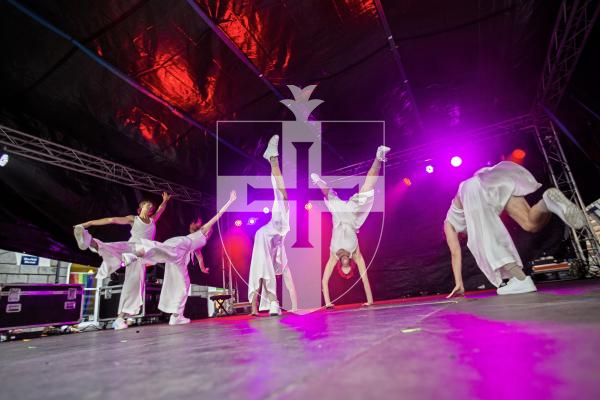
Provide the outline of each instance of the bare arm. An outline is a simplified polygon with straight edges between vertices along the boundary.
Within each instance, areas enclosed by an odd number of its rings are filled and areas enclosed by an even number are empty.
[[[96,220],[92,220],[81,224],[85,229],[91,226],[100,226],[112,224],[122,225],[133,224],[134,220],[134,216],[130,215],[123,217],[112,217],[104,218]]]
[[[199,266],[202,272],[206,274],[209,273],[209,269],[205,267],[203,256],[199,248],[194,253],[199,264]]]
[[[338,261],[336,256],[330,253],[330,257],[326,265],[324,273],[322,279],[322,289],[326,307],[330,307],[332,306],[330,298],[329,290],[328,285],[330,277],[337,262]]]
[[[236,200],[237,196],[235,191],[231,191],[230,195],[230,199],[228,201],[219,211],[215,216],[200,228],[203,234],[207,234],[215,223],[220,219],[223,214],[235,200]]]
[[[462,257],[460,243],[458,239],[458,234],[452,225],[448,221],[444,221],[444,230],[447,243],[451,253],[451,264],[455,282],[455,286],[448,298],[458,295],[464,294],[464,287],[462,277]]]
[[[155,222],[160,218],[166,207],[167,202],[168,202],[171,197],[170,195],[165,192],[163,192],[162,197],[162,202],[155,213],[154,214],[153,218]]]

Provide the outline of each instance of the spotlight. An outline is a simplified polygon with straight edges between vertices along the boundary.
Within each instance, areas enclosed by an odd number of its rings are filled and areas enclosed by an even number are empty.
[[[431,174],[432,173],[434,172],[434,167],[431,165],[427,165],[425,169],[427,173]]]
[[[240,219],[236,219],[238,220],[235,220],[234,225],[237,227],[241,227],[242,225],[242,221]]]
[[[402,178],[404,179],[402,180],[405,185],[407,186],[411,186],[412,184],[411,180],[410,179],[405,177],[406,178]]]
[[[311,210],[313,206],[312,207],[312,203],[309,202],[305,204],[305,207],[304,205],[305,210],[309,211]]]
[[[0,167],[2,167],[6,166],[9,160],[9,155],[6,153],[2,153],[2,155],[0,157]]]
[[[516,160],[522,160],[525,158],[526,154],[527,153],[523,150],[519,148],[517,149],[515,149],[512,153],[512,157]]]
[[[250,225],[254,225],[256,222],[257,221],[256,218],[252,217],[250,219],[249,217],[247,224]]]
[[[270,211],[268,207],[264,207],[263,209],[263,213],[266,214],[268,214]]]
[[[461,163],[463,162],[462,158],[458,156],[453,156],[455,157],[452,157],[450,162],[453,167],[458,167],[463,164]]]

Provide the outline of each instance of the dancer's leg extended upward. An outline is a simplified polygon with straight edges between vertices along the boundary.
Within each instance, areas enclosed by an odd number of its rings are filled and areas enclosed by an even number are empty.
[[[297,310],[297,297],[291,271],[287,264],[284,244],[285,236],[289,230],[289,211],[288,196],[279,164],[279,154],[278,150],[279,136],[275,135],[270,139],[268,147],[263,156],[269,161],[271,168],[271,176],[274,192],[274,201],[272,209],[272,218],[270,222],[259,229],[256,234],[251,264],[249,288],[249,298],[252,304],[252,314],[256,315],[258,311],[258,296],[262,290],[263,294],[270,305],[270,314],[275,315],[281,314],[276,295],[276,275],[282,274],[284,283],[290,295],[293,311]],[[267,304],[263,299],[262,304]]]
[[[353,205],[353,199],[347,202],[343,202],[336,197],[331,191],[325,182],[316,174],[312,174],[311,177],[314,183],[319,186],[325,197],[332,202],[338,203],[339,207],[328,203],[329,208],[333,215],[334,221],[334,230],[339,229],[350,229],[349,235],[353,238],[356,243],[354,249],[341,247],[335,243],[333,238],[329,259],[326,265],[322,280],[322,290],[326,307],[333,307],[330,297],[328,283],[336,264],[340,261],[343,274],[348,274],[351,270],[350,259],[352,259],[357,266],[364,288],[367,300],[366,305],[371,305],[373,302],[373,297],[367,273],[366,263],[360,249],[354,228],[347,224],[347,228],[342,226],[345,219],[353,219],[353,214],[364,211]],[[390,151],[389,147],[381,146],[377,149],[377,153],[372,165],[368,172],[364,182],[360,189],[359,194],[365,194],[371,192],[374,188],[377,182],[382,163],[385,161],[385,155]],[[362,216],[363,223],[367,215]],[[336,236],[334,231],[333,237]]]

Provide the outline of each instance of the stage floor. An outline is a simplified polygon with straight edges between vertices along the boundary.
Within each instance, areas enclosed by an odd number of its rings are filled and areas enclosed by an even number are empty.
[[[542,284],[538,293],[500,297],[490,292],[470,294],[467,298],[449,301],[441,297],[385,302],[371,308],[347,307],[300,316],[292,315],[252,318],[241,316],[198,321],[186,326],[150,325],[116,332],[111,330],[2,343],[0,349],[1,399],[8,399],[276,399],[475,399],[600,399],[600,280]]]

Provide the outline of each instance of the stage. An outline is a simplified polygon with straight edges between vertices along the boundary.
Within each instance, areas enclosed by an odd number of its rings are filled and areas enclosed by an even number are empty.
[[[489,291],[468,294],[466,298],[447,300],[440,296],[378,303],[372,308],[346,306],[302,316],[292,315],[253,318],[242,316],[197,321],[184,326],[152,325],[117,331],[109,330],[3,343],[0,347],[0,375],[3,379],[2,398],[9,399],[107,398],[179,399],[186,398],[220,399],[311,398],[503,399],[507,398],[600,399],[600,385],[597,372],[600,368],[600,280],[542,284],[538,293],[500,297]]]

